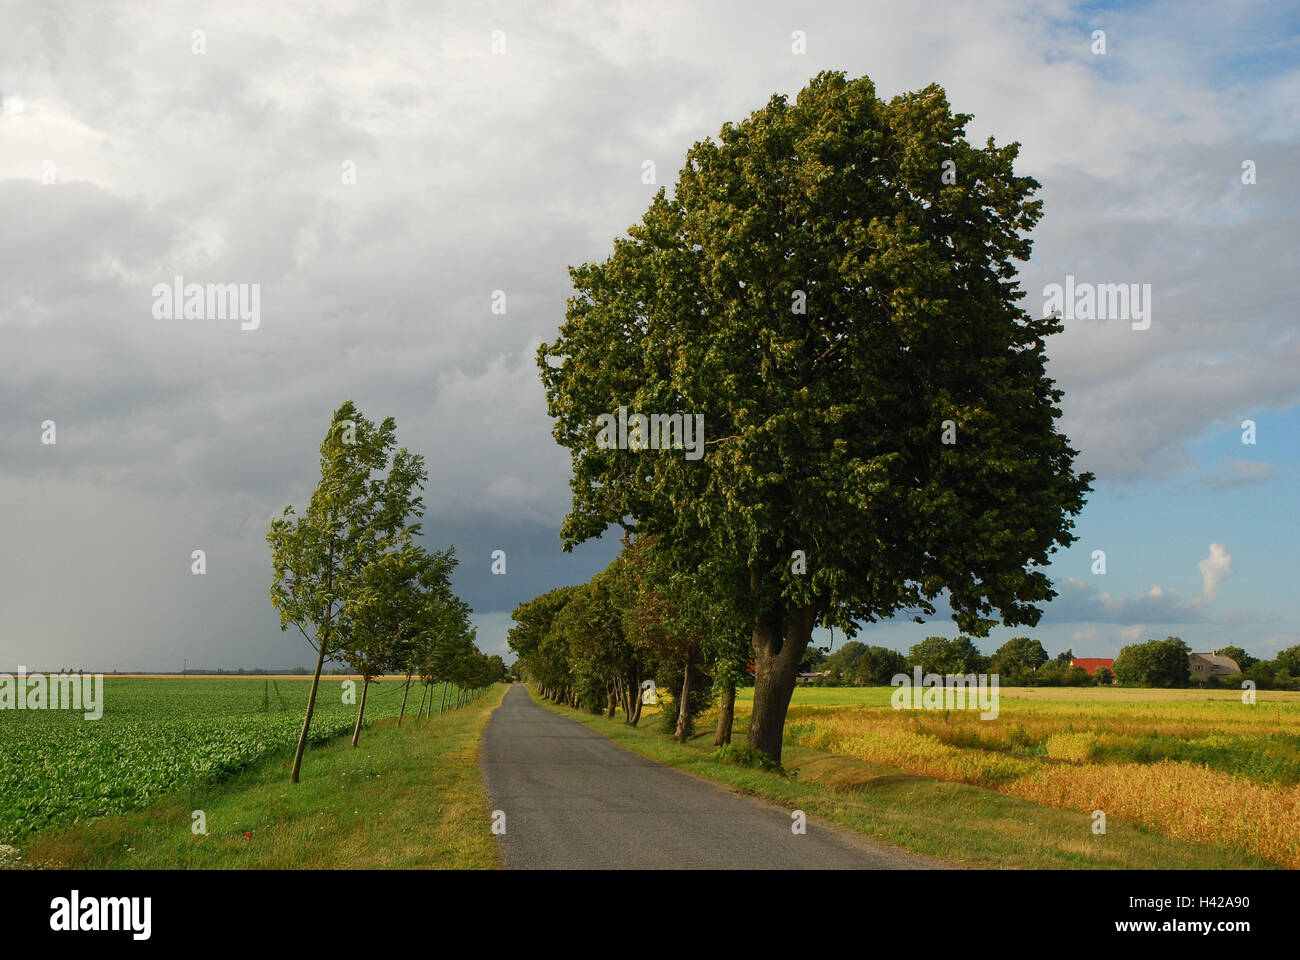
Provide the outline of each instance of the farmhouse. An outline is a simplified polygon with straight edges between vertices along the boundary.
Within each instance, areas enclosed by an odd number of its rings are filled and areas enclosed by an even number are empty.
[[[1189,653],[1189,675],[1192,680],[1204,680],[1211,677],[1231,676],[1242,672],[1240,666],[1231,658],[1216,651],[1209,653]]]
[[[1099,668],[1105,667],[1113,673],[1114,667],[1114,658],[1071,658],[1071,667],[1080,667],[1090,676],[1095,676]]]
[[[796,678],[796,682],[800,684],[804,684],[827,678],[831,675],[831,670],[816,672],[800,672]]]

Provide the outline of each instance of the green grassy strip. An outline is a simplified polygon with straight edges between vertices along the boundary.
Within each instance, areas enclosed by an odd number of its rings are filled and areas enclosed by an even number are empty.
[[[1028,869],[1277,869],[1274,865],[1232,850],[1187,843],[1111,820],[1104,835],[1093,835],[1091,817],[984,789],[917,776],[895,768],[787,744],[783,750],[787,777],[713,759],[712,728],[681,745],[659,729],[658,716],[645,716],[637,728],[627,727],[620,716],[610,720],[549,702],[530,689],[533,700],[553,712],[588,725],[623,746],[646,757],[843,826],[896,847],[971,868]],[[744,718],[738,716],[732,742],[744,743]]]
[[[488,718],[507,688],[499,684],[470,706],[417,723],[408,716],[399,729],[393,719],[380,720],[364,729],[357,749],[345,738],[310,748],[304,759],[300,784],[289,784],[287,766],[293,750],[278,751],[223,783],[180,790],[145,809],[38,834],[23,846],[21,865],[58,868],[269,869],[410,868],[491,869],[497,865],[497,846],[490,832],[490,810],[479,767],[479,743]],[[208,834],[194,837],[192,811],[203,810]]]

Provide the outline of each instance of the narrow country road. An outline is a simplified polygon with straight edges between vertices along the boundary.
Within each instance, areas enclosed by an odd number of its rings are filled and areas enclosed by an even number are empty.
[[[515,684],[489,720],[482,743],[481,766],[492,809],[504,811],[506,832],[500,838],[507,869],[713,868],[760,869],[914,869],[945,865],[889,847],[810,818],[805,835],[794,835],[789,811],[740,795],[632,753],[584,725],[555,714],[532,702],[525,687]]]

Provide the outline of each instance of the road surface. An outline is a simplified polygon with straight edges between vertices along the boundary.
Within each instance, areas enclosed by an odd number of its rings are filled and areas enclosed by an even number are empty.
[[[481,766],[492,809],[505,812],[505,833],[498,837],[507,869],[709,868],[714,869],[911,869],[939,867],[944,864],[889,847],[810,817],[805,835],[793,834],[791,811],[756,800],[634,754],[594,730],[533,703],[523,685],[514,684],[488,722],[482,743]]]

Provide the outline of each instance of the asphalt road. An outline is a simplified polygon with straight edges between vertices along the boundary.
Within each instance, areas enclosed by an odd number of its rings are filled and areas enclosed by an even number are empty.
[[[916,869],[943,865],[866,839],[809,817],[806,835],[793,834],[791,811],[742,795],[632,753],[588,727],[555,714],[532,702],[523,685],[513,685],[487,724],[482,745],[481,766],[492,809],[505,813],[505,834],[498,836],[507,869],[711,868],[720,869]]]

